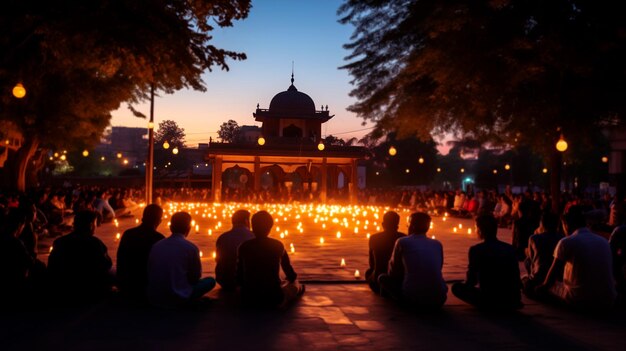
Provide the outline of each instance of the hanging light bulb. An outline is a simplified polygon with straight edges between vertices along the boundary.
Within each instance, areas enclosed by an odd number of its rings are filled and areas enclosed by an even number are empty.
[[[393,146],[391,146],[388,151],[389,155],[391,156],[395,156],[397,153],[397,151],[395,147]]]
[[[13,87],[12,92],[13,96],[19,99],[23,98],[26,94],[26,90],[24,86],[20,83],[18,83]]]
[[[258,145],[263,146],[265,143],[265,138],[261,136],[260,136],[257,141]]]
[[[424,158],[422,157],[421,156],[418,160],[419,163],[422,164],[424,163]]]
[[[174,147],[172,151],[173,154],[176,155],[179,153],[179,149],[176,147]]]
[[[169,149],[170,145],[167,140],[163,143],[163,149]]]
[[[88,150],[84,150],[82,153],[83,156],[86,157],[89,155],[89,151]]]

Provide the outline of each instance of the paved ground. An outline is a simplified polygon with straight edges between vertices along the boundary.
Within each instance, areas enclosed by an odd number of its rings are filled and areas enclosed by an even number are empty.
[[[510,314],[496,314],[480,311],[459,301],[450,294],[444,308],[439,313],[421,314],[412,312],[372,294],[366,286],[352,278],[353,270],[364,268],[366,263],[360,255],[367,240],[342,238],[334,242],[334,251],[313,243],[323,233],[309,230],[309,234],[303,234],[295,243],[294,266],[305,278],[318,279],[325,273],[330,280],[350,279],[352,283],[309,284],[304,298],[285,312],[242,310],[231,296],[220,296],[220,290],[211,293],[212,302],[194,309],[172,311],[129,305],[115,297],[94,306],[79,308],[42,307],[28,312],[0,314],[0,350],[109,350],[113,349],[184,350],[267,350],[322,349],[373,350],[466,349],[489,350],[493,349],[600,350],[626,350],[626,317],[616,312],[605,316],[583,315],[528,301],[521,311]],[[446,279],[457,279],[465,269],[467,246],[477,241],[473,236],[456,234],[437,218],[434,233],[446,246]],[[113,257],[116,247],[115,234],[125,227],[134,225],[134,218],[121,221],[118,229],[112,223],[99,228],[98,235],[106,242]],[[215,236],[194,236],[203,251],[210,250]],[[338,255],[347,255],[347,268],[339,268]],[[204,259],[205,270],[208,274],[212,269],[212,259]],[[466,231],[468,222],[453,221],[454,225],[463,224]],[[40,251],[46,251],[49,244],[43,241]],[[325,270],[318,270],[317,264],[327,265]],[[511,234],[504,230],[504,237]]]

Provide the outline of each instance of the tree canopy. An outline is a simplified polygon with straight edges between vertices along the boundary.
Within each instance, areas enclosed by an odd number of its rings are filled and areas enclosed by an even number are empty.
[[[185,132],[184,128],[179,127],[175,121],[171,120],[165,120],[160,122],[157,130],[155,134],[155,143],[162,146],[162,145],[166,140],[171,148],[176,147],[181,148],[185,146]]]
[[[344,67],[352,76],[354,88],[351,94],[359,100],[348,109],[378,125],[372,134],[379,136],[394,129],[402,135],[416,135],[427,140],[431,134],[451,133],[477,140],[513,145],[531,145],[538,150],[552,149],[561,132],[568,139],[591,144],[594,140],[587,130],[623,123],[626,109],[623,99],[626,94],[626,3],[606,0],[479,0],[475,1],[445,0],[346,0],[339,9],[342,23],[354,25],[355,30],[350,42],[344,46],[351,52]]]
[[[204,90],[201,74],[215,67],[228,70],[227,59],[244,60],[244,54],[218,48],[210,44],[214,27],[232,26],[232,21],[245,18],[250,8],[250,0],[191,1],[163,0],[140,2],[129,0],[105,0],[80,2],[66,1],[44,2],[29,0],[21,0],[4,3],[0,12],[0,50],[3,54],[0,63],[0,119],[14,121],[25,139],[24,145],[14,156],[18,188],[24,188],[24,173],[29,160],[39,148],[80,148],[97,143],[103,130],[109,123],[112,111],[125,102],[134,103],[147,98],[152,87],[157,91],[168,93],[184,88]],[[22,83],[27,91],[25,98],[15,99],[10,93],[15,83]]]
[[[218,136],[222,142],[232,143],[237,141],[239,139],[240,135],[241,128],[235,120],[229,120],[223,123],[218,131]]]

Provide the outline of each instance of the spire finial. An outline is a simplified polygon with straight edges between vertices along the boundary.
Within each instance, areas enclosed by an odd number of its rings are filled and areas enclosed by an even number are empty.
[[[294,61],[292,61],[292,68],[291,81],[292,86],[294,82]]]

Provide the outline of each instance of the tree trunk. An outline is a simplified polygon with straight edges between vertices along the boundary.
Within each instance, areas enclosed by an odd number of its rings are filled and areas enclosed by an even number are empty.
[[[15,189],[21,192],[26,191],[26,173],[31,159],[34,155],[39,145],[38,139],[34,138],[25,139],[24,143],[21,148],[17,150],[14,161],[13,174],[14,182],[10,185]]]

